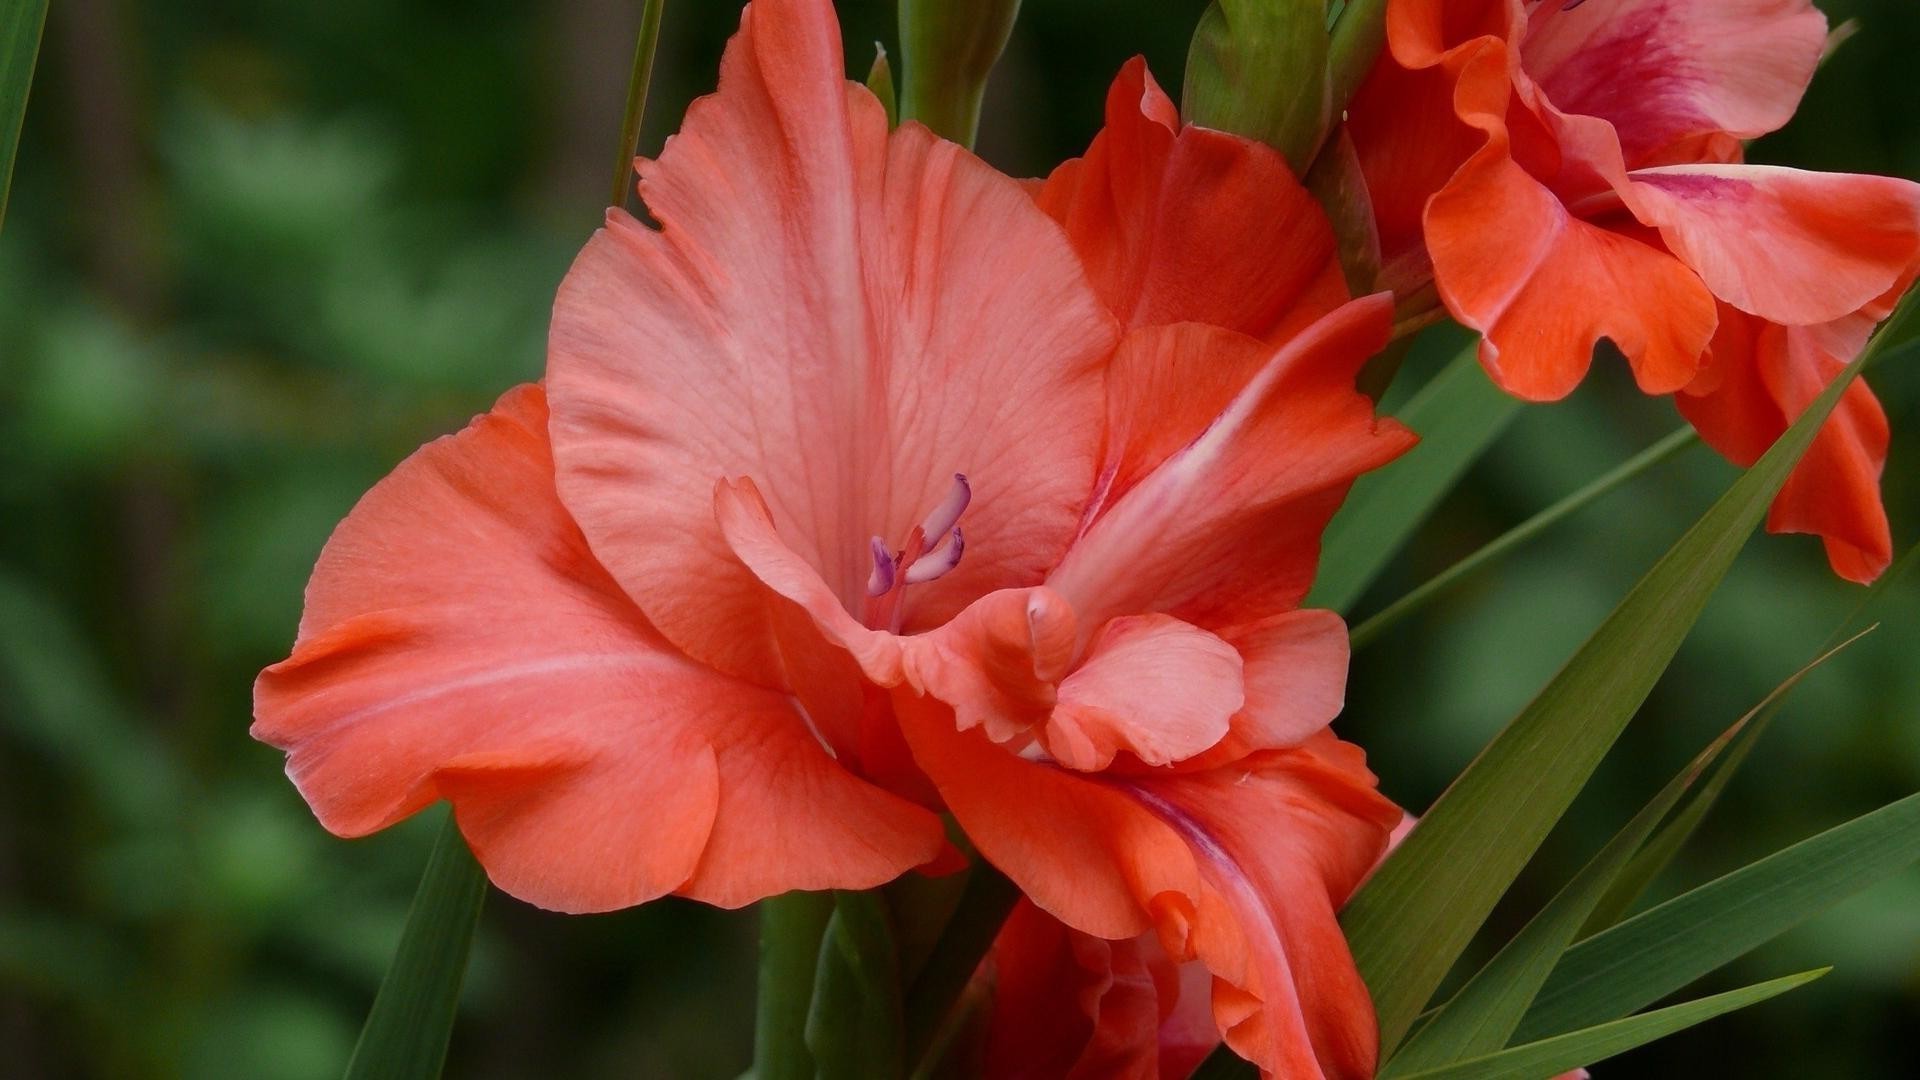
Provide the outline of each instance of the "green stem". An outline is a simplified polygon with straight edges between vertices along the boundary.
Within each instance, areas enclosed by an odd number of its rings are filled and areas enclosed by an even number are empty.
[[[911,1069],[919,1064],[935,1041],[961,995],[1021,894],[1015,885],[1000,872],[982,860],[972,870],[959,902],[943,933],[909,989],[905,1005],[906,1059]]]
[[[636,193],[632,179],[633,165],[656,52],[665,0],[645,0],[631,71],[620,143],[613,172],[610,206],[627,206]]]
[[[1468,575],[1510,551],[1698,441],[1698,433],[1689,426],[1676,431],[1461,560],[1356,627],[1351,633],[1351,647],[1356,650],[1375,640],[1383,632]]]
[[[754,1062],[754,1080],[814,1080],[814,1066],[806,1043],[805,1032],[817,967],[820,944],[835,905],[832,893],[792,892],[761,900],[758,989]]]

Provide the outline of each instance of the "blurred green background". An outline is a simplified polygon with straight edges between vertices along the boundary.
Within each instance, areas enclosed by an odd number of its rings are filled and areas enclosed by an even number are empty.
[[[247,740],[252,675],[289,647],[306,574],[331,525],[398,459],[540,371],[552,288],[602,212],[639,2],[526,3],[54,0],[0,259],[0,1076],[316,1079],[337,1076],[397,935],[434,825],[425,819],[352,844],[325,835],[281,775],[279,754]],[[1368,746],[1390,794],[1417,808],[1431,798],[1734,474],[1695,449],[1467,584],[1360,655],[1345,734]],[[735,1077],[749,1059],[752,919],[672,901],[601,918],[550,917],[497,894],[488,903],[450,1076]],[[1751,957],[1728,980],[1838,964],[1813,988],[1604,1066],[1602,1076],[1909,1077],[1920,1010],[1920,872],[1907,872]],[[1888,597],[1882,630],[1804,684],[1668,887],[1700,880],[1920,787],[1920,579]],[[1802,663],[1856,599],[1804,537],[1756,540],[1633,730],[1520,891],[1536,903],[1691,752]],[[980,151],[1010,173],[1041,174],[1092,136],[1108,78],[1137,51],[1172,88],[1202,0],[1030,0],[989,99]],[[1669,404],[1639,398],[1616,367],[1607,366],[1570,403],[1527,411],[1360,609],[1372,610],[1675,426]],[[1898,0],[1822,4],[1866,25],[1821,76],[1793,127],[1755,147],[1758,160],[1920,177],[1912,57],[1920,54],[1920,7]],[[734,4],[671,2],[642,149],[655,150],[693,95],[710,88]],[[1920,538],[1920,374],[1910,363],[1875,373],[1897,435],[1886,493],[1900,544]],[[853,68],[894,37],[890,2],[842,2]]]

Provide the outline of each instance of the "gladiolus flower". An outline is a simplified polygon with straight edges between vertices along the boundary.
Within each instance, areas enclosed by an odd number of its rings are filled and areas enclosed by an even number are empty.
[[[1211,970],[1216,1023],[1269,1072],[1358,1076],[1372,1069],[1374,1019],[1332,912],[1399,820],[1349,747],[1324,732],[1344,693],[1346,632],[1335,615],[1297,610],[1315,570],[1320,532],[1355,476],[1404,452],[1413,438],[1352,389],[1356,370],[1387,339],[1391,300],[1325,291],[1325,224],[1305,215],[1297,186],[1232,208],[1244,229],[1284,209],[1318,245],[1280,288],[1236,279],[1249,296],[1118,288],[1081,229],[1057,225],[1022,186],[915,124],[890,133],[880,102],[847,79],[827,0],[757,0],[724,55],[719,92],[696,103],[657,161],[640,164],[640,190],[658,230],[613,209],[566,276],[555,303],[545,387],[521,387],[465,432],[424,448],[365,498],[322,554],[293,656],[260,678],[255,734],[289,750],[289,771],[325,825],[357,836],[446,797],[480,861],[508,892],[565,911],[618,907],[670,892],[731,906],[790,889],[863,888],[951,855],[932,807],[951,811],[980,849],[1048,913],[1082,932],[1121,941],[1154,931],[1170,957]],[[1084,181],[1178,190],[1182,143],[1213,142],[1205,161],[1270,173],[1270,149],[1171,134],[1172,154],[1118,152],[1081,168]],[[1108,250],[1170,289],[1173,280],[1136,227]],[[1123,219],[1175,199],[1119,202]]]
[[[1389,288],[1413,293],[1429,274],[1449,312],[1484,335],[1481,362],[1503,389],[1529,400],[1560,399],[1582,380],[1599,339],[1613,341],[1647,394],[1678,393],[1681,410],[1725,456],[1749,464],[1854,354],[1920,262],[1920,185],[1884,177],[1823,174],[1743,164],[1744,142],[1784,125],[1810,82],[1825,42],[1825,18],[1806,0],[1523,2],[1519,0],[1393,0],[1388,12],[1389,51],[1352,105],[1350,127],[1374,198]],[[1891,546],[1877,488],[1885,456],[1884,420],[1868,389],[1853,387],[1773,510],[1772,529],[1821,534],[1836,571],[1853,580],[1871,581],[1890,560]]]

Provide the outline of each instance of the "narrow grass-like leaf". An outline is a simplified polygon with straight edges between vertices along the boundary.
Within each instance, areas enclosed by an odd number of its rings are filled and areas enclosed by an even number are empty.
[[[1397,416],[1422,437],[1420,443],[1399,460],[1357,481],[1344,505],[1330,523],[1323,540],[1321,565],[1307,605],[1348,613],[1385,566],[1471,466],[1488,449],[1522,407],[1519,401],[1503,393],[1485,377],[1477,359],[1477,344],[1470,344],[1407,403]]]
[[[832,893],[796,891],[764,899],[758,903],[760,929],[753,1080],[813,1080],[815,1071],[806,1036],[821,943],[836,904]]]
[[[1920,795],[1913,795],[1811,838],[1657,906],[1581,942],[1566,953],[1519,1029],[1519,1039],[1533,1039],[1616,1018],[1677,990],[1857,892],[1920,860]]]
[[[1492,908],[1572,801],[1664,671],[1789,472],[1880,340],[1876,337],[1790,428],[1657,563],[1532,702],[1473,760],[1341,914],[1358,967],[1375,997],[1384,1048],[1395,1048]]]
[[[1382,1072],[1382,1077],[1393,1077],[1491,1053],[1504,1047],[1554,966],[1608,886],[1693,783],[1747,723],[1751,713],[1710,744],[1645,805],[1545,907],[1410,1038]]]
[[[1877,581],[1823,647],[1828,650],[1765,699],[1727,753],[1714,765],[1706,781],[1640,851],[1617,878],[1590,915],[1579,936],[1586,937],[1618,922],[1674,859],[1699,826],[1781,707],[1784,695],[1805,674],[1873,630],[1871,626],[1836,644],[1840,634],[1850,629],[1863,611],[1913,562],[1920,546],[1916,546]]]
[[[1747,732],[1808,674],[1871,631],[1871,627],[1827,651],[1791,675],[1710,744],[1657,794],[1520,933],[1475,975],[1419,1032],[1411,1036],[1382,1075],[1391,1076],[1490,1053],[1505,1046],[1560,957],[1625,870],[1634,867],[1643,845],[1697,779],[1731,747],[1742,750],[1753,745]]]
[[[350,1080],[431,1080],[442,1072],[471,946],[487,887],[486,877],[457,829],[452,813],[448,813],[425,869],[392,964],[378,992],[345,1075]]]
[[[1336,108],[1343,110],[1361,86],[1386,43],[1385,16],[1389,0],[1348,0],[1335,14],[1332,24],[1328,66],[1332,97]]]
[[[811,1006],[807,1018],[805,1037],[818,1080],[883,1080],[903,1074],[902,1037],[902,1007],[898,955],[890,916],[881,893],[844,891],[834,894],[834,907],[821,942]]]
[[[621,143],[617,150],[609,206],[625,206],[638,196],[634,176],[634,161],[658,43],[665,0],[645,0],[632,63],[621,132]]]
[[[1733,1011],[1770,999],[1818,979],[1832,969],[1823,968],[1769,981],[1505,1050],[1471,1061],[1409,1075],[1405,1080],[1538,1080],[1598,1062]]]
[[[9,0],[0,13],[0,223],[4,222],[14,165],[48,5],[46,0]]]
[[[975,141],[988,77],[1010,38],[1021,0],[899,0],[898,19],[902,58],[900,118],[921,122],[941,136],[971,149]]]
[[[1459,561],[1354,628],[1351,635],[1352,648],[1361,648],[1464,578],[1524,544],[1567,517],[1573,515],[1681,451],[1699,443],[1698,433],[1690,427],[1682,427],[1618,466],[1546,508]]]

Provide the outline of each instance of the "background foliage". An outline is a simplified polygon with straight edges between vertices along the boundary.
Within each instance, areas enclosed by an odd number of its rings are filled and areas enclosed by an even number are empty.
[[[53,5],[0,257],[0,1039],[10,1076],[337,1077],[395,940],[434,829],[427,819],[354,844],[329,839],[280,775],[278,753],[246,740],[251,675],[288,647],[306,574],[331,525],[401,456],[540,372],[551,289],[598,216],[640,4],[617,0],[523,3],[63,0]],[[1345,735],[1367,745],[1391,795],[1422,807],[1527,698],[1732,475],[1711,453],[1693,449],[1396,628],[1357,657]],[[734,1077],[749,1059],[752,920],[672,901],[601,918],[550,917],[495,894],[486,912],[449,1074]],[[1671,881],[1693,883],[1920,787],[1920,579],[1885,604],[1887,625],[1801,686]],[[1920,873],[1907,872],[1759,952],[1706,990],[1834,961],[1835,973],[1787,1001],[1728,1018],[1605,1067],[1612,1075],[1904,1076],[1920,1005]],[[1761,539],[1752,545],[1618,752],[1548,846],[1542,877],[1494,927],[1504,937],[1700,744],[1801,664],[1852,603],[1809,539]],[[980,152],[1011,173],[1033,175],[1086,144],[1113,71],[1138,50],[1172,88],[1202,0],[1029,0],[986,105]],[[1673,413],[1603,362],[1600,376],[1566,404],[1527,410],[1357,611],[1363,616],[1672,428]],[[1834,0],[1821,6],[1867,25],[1823,72],[1795,124],[1755,148],[1757,160],[1920,177],[1910,58],[1920,51],[1920,9],[1899,0]],[[692,95],[710,87],[733,4],[670,2],[643,147],[656,150]],[[1898,544],[1920,538],[1920,370],[1896,363],[1874,373],[1897,433],[1887,495]],[[864,73],[872,39],[894,44],[890,2],[843,1],[851,68]]]

